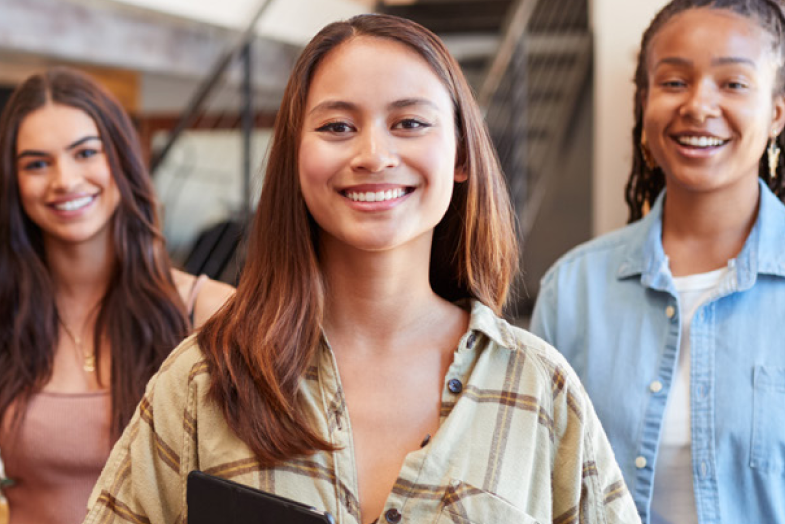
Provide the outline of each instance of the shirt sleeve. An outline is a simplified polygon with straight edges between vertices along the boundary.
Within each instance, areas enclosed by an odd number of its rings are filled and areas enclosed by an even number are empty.
[[[578,522],[592,524],[640,524],[640,519],[631,495],[628,491],[608,440],[603,430],[588,396],[571,371],[564,369],[556,371],[565,373],[563,390],[555,399],[554,423],[557,436],[553,469],[554,521],[567,518],[572,511]]]
[[[185,487],[184,480],[196,464],[193,424],[188,424],[193,418],[197,395],[193,369],[200,363],[194,363],[193,354],[199,352],[189,351],[189,339],[173,352],[147,386],[145,394],[128,426],[114,448],[88,502],[88,513],[84,524],[170,523],[178,524],[186,520]]]

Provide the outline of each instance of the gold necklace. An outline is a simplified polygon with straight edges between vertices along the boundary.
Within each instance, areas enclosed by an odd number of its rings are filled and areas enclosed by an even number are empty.
[[[88,373],[93,373],[96,369],[96,364],[95,353],[93,352],[89,354],[85,352],[81,337],[76,337],[73,333],[59,316],[58,317],[59,322],[82,356],[83,358],[83,370]]]

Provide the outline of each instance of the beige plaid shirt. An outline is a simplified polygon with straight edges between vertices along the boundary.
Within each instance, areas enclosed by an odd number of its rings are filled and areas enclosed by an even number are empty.
[[[408,454],[378,522],[429,524],[641,523],[606,438],[581,384],[559,353],[538,338],[497,318],[486,306],[473,301],[469,331],[461,339],[443,388],[441,427],[423,448]],[[302,384],[308,417],[324,437],[343,449],[289,460],[272,469],[261,468],[246,445],[231,432],[218,408],[206,399],[210,378],[202,354],[192,336],[176,349],[150,383],[133,420],[114,449],[89,502],[89,514],[84,524],[133,523],[184,523],[186,519],[186,476],[195,469],[295,499],[332,513],[339,524],[361,524],[351,428],[333,354],[324,344]],[[366,524],[377,516],[364,516]]]

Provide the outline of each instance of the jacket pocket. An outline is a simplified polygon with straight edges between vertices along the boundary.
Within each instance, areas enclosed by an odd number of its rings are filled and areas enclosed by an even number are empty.
[[[755,366],[754,371],[753,421],[750,466],[762,471],[773,472],[781,472],[785,470],[785,409],[785,368],[780,368],[764,366]]]
[[[446,490],[443,500],[443,507],[435,524],[541,524],[540,522],[498,496],[465,483],[458,481],[453,481]]]

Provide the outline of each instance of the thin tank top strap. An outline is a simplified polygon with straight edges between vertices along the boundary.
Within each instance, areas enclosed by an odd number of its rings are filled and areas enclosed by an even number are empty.
[[[194,314],[195,304],[199,293],[204,284],[210,279],[206,274],[201,274],[195,278],[186,303],[187,311],[192,326],[194,322]]]

